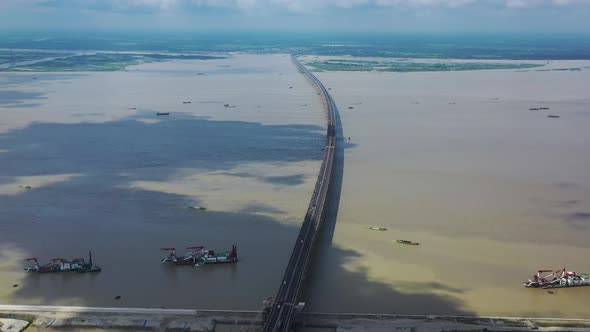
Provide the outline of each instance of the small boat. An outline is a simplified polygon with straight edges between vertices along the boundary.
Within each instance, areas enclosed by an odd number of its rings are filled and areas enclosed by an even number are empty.
[[[420,244],[419,243],[407,240],[396,240],[397,243],[408,245],[412,245],[416,246]]]
[[[551,108],[547,107],[541,107],[540,110],[548,110]]]
[[[370,230],[381,231],[386,231],[389,229],[382,227],[369,227]]]
[[[32,187],[28,185],[19,185],[20,188],[27,189],[31,189]]]
[[[191,101],[184,101],[181,103],[186,104],[191,104]]]
[[[529,110],[534,111],[536,111],[540,109],[538,108],[529,108]]]
[[[135,110],[138,108],[134,107],[129,107],[128,110]]]
[[[168,112],[157,112],[156,115],[159,116],[167,116],[171,114]]]
[[[204,211],[208,209],[206,207],[194,206],[190,206],[187,208],[195,210]]]
[[[349,106],[349,107],[347,108],[351,110],[355,108],[353,106]]]
[[[588,274],[578,274],[575,272],[567,271],[565,268],[561,270],[538,270],[534,277],[523,283],[524,286],[528,288],[541,288],[543,289],[556,288],[577,287],[582,286],[590,286],[590,279]]]
[[[548,118],[558,118],[561,116],[555,115],[548,115]]]

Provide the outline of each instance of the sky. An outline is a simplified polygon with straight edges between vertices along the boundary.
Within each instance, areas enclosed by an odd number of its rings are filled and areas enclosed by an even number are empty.
[[[538,33],[561,32],[590,32],[590,0],[0,0],[0,29],[7,30],[79,29],[116,30],[143,30],[242,31],[377,32],[533,32]]]

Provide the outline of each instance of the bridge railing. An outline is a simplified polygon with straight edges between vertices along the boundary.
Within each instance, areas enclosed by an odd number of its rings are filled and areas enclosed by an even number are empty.
[[[326,132],[326,142],[317,181],[298,237],[273,304],[262,331],[268,332],[287,331],[295,311],[295,303],[299,294],[312,249],[323,213],[330,181],[333,162],[336,131],[335,120],[335,103],[321,82],[311,73],[292,54],[292,61],[301,73],[305,75],[318,90],[323,97],[326,104],[328,122]]]

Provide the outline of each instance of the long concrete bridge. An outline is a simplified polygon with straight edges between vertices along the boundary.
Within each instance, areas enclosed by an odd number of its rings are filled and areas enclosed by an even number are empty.
[[[287,267],[263,328],[263,332],[271,332],[288,331],[294,314],[298,308],[297,301],[314,242],[324,213],[331,178],[336,142],[336,117],[337,107],[327,90],[319,80],[297,60],[296,55],[291,55],[292,61],[296,66],[312,83],[323,97],[327,112],[327,127],[326,142],[320,170],[313,194]]]

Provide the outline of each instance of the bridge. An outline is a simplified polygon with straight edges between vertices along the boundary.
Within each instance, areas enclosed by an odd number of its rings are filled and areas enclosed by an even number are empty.
[[[291,55],[292,63],[313,83],[323,97],[327,111],[327,133],[322,162],[313,194],[293,250],[278,291],[271,307],[263,328],[263,332],[271,332],[288,331],[297,308],[297,300],[302,284],[314,242],[322,219],[331,178],[336,144],[336,116],[337,108],[335,103],[325,87],[313,74],[298,61],[296,55]]]

